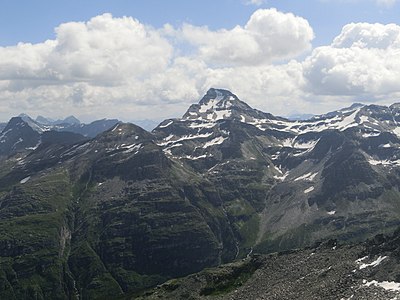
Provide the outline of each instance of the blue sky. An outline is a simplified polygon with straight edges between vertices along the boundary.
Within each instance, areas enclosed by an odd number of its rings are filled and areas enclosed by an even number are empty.
[[[356,22],[381,23],[395,23],[399,21],[400,13],[400,4],[396,3],[390,6],[378,5],[374,0],[307,0],[303,1],[287,0],[270,0],[260,5],[247,5],[241,0],[135,0],[76,0],[62,1],[40,0],[36,1],[24,0],[2,0],[0,6],[0,45],[4,46],[11,45],[21,42],[39,42],[54,37],[54,28],[63,22],[78,21],[85,21],[94,16],[109,12],[116,17],[129,16],[139,19],[142,23],[149,24],[155,27],[161,27],[166,23],[170,23],[176,26],[184,22],[200,26],[208,26],[212,29],[230,28],[238,24],[244,24],[255,9],[274,7],[284,12],[291,12],[307,19],[315,31],[316,37],[313,44],[320,45],[327,43],[340,32],[341,28],[347,23]]]
[[[191,0],[148,0],[144,1],[122,0],[39,1],[2,0],[0,4],[0,119],[6,119],[23,111],[31,115],[43,114],[57,118],[71,113],[86,120],[104,117],[115,117],[127,120],[142,118],[162,119],[182,114],[189,104],[195,102],[210,86],[228,88],[254,107],[280,115],[296,113],[321,113],[348,105],[356,101],[389,104],[399,98],[400,67],[396,60],[400,50],[400,3],[395,0],[311,0],[307,1],[281,0]]]

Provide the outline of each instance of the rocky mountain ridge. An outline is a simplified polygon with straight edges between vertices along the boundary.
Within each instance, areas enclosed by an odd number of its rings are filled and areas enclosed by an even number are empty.
[[[0,135],[0,295],[12,299],[93,299],[127,294],[139,291],[163,282],[170,278],[183,276],[257,253],[267,253],[305,247],[327,239],[336,239],[341,243],[355,243],[380,233],[395,231],[400,223],[399,115],[399,106],[358,105],[303,121],[292,121],[253,109],[229,91],[211,88],[200,102],[191,106],[183,117],[163,121],[151,132],[129,123],[100,122],[97,134],[81,124],[69,125],[68,129],[40,130],[44,124],[18,117],[11,119]],[[77,128],[93,133],[85,136]]]
[[[199,103],[191,106],[182,118],[166,120],[154,130],[166,154],[186,163],[209,179],[217,186],[221,186],[221,177],[227,186],[228,179],[233,176],[228,188],[230,195],[223,195],[227,206],[232,208],[238,216],[232,217],[239,225],[239,231],[246,224],[253,223],[252,231],[259,231],[251,243],[264,252],[308,244],[328,235],[345,240],[362,239],[374,232],[398,226],[398,179],[399,112],[397,103],[389,107],[357,104],[350,107],[303,121],[291,121],[252,109],[228,91],[211,89]],[[255,213],[246,214],[252,208]],[[250,191],[251,195],[242,194]]]
[[[67,132],[75,134],[75,142],[85,139],[93,138],[98,134],[107,130],[119,122],[118,120],[109,120],[105,119],[95,121],[89,124],[84,124],[72,116],[65,119],[66,120],[50,121],[41,116],[34,120],[25,114],[21,114],[20,116],[11,118],[11,119],[4,127],[0,135],[0,155],[9,155],[28,150],[34,150],[41,144],[43,134],[47,135],[47,142],[50,136],[55,136],[55,134],[46,134],[49,132]],[[66,137],[66,134],[61,134],[60,136]],[[69,135],[70,140],[73,135]]]

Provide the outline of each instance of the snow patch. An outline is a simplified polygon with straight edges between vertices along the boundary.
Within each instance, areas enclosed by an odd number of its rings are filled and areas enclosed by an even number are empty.
[[[382,288],[386,290],[393,291],[400,291],[400,283],[395,282],[391,282],[387,281],[379,282],[375,280],[368,282],[364,282],[364,285],[368,287],[372,285]]]
[[[309,187],[311,188],[308,188],[305,190],[304,191],[305,194],[312,192],[314,189],[314,187]]]
[[[365,257],[360,258],[355,261],[358,265],[360,263],[369,257],[367,256],[363,256]]]
[[[211,122],[201,122],[199,123],[193,122],[188,126],[191,128],[213,128],[216,124],[217,123]]]
[[[160,125],[159,128],[165,128],[171,125],[172,123],[173,125],[173,121],[172,120],[170,121],[166,124],[164,125]]]
[[[9,129],[7,130],[1,134],[0,139],[1,141],[10,131],[11,133],[12,129]],[[2,142],[4,142],[3,140]]]
[[[394,134],[398,136],[396,137],[399,137],[400,139],[400,127],[396,127],[393,131]]]
[[[185,156],[181,158],[185,158],[191,160],[195,160],[202,159],[207,157],[207,155],[203,154],[205,155],[196,156],[198,157],[190,156]]]
[[[295,181],[304,180],[309,181],[313,181],[314,179],[318,174],[318,172],[316,173],[310,173],[312,172],[305,174],[293,180]]]
[[[41,143],[41,141],[40,141],[33,147],[27,147],[26,150],[33,150],[33,151],[37,149]]]
[[[289,147],[291,148],[293,144],[293,141],[290,139],[286,139],[282,141],[282,146],[285,147]]]
[[[222,97],[219,99],[218,97],[214,99],[208,101],[207,104],[200,105],[202,106],[199,108],[199,112],[201,113],[205,113],[214,107],[214,106],[218,101],[222,99]]]
[[[25,178],[20,181],[21,184],[23,184],[29,181],[31,177],[29,176]]]
[[[286,172],[286,173],[280,176],[275,176],[277,175],[273,176],[274,179],[283,181],[289,174],[289,172]]]
[[[126,154],[129,153],[136,151],[135,152],[136,155],[141,148],[142,146],[142,144],[134,144],[126,146],[124,148],[128,149],[122,152]]]
[[[210,133],[194,135],[186,135],[176,140],[170,140],[174,137],[173,135],[169,135],[169,136],[165,138],[163,142],[156,144],[159,146],[164,146],[183,141],[187,140],[191,140],[201,138],[205,138],[210,137],[213,133],[214,132],[210,132]]]
[[[380,132],[373,132],[369,133],[363,133],[362,136],[363,138],[374,137],[379,136],[380,134]]]
[[[387,258],[387,256],[379,256],[376,260],[368,264],[365,264],[365,263],[359,266],[359,270],[364,269],[368,267],[375,267],[379,265],[383,260]]]
[[[388,142],[387,144],[383,144],[379,145],[379,148],[391,148],[392,147]]]
[[[12,148],[15,148],[17,144],[24,142],[23,141],[23,139],[21,138],[19,138],[18,141],[13,144]]]
[[[226,139],[226,138],[219,136],[221,137],[214,138],[213,140],[206,142],[203,146],[203,148],[207,148],[214,145],[222,144]]]
[[[351,114],[343,119],[342,121],[335,124],[337,128],[341,131],[343,131],[348,128],[353,127],[359,125],[355,122],[355,118],[360,109],[357,109]]]
[[[232,113],[230,110],[215,110],[213,115],[211,119],[216,120],[224,119],[230,117]]]
[[[303,149],[307,149],[314,148],[317,143],[318,143],[319,139],[317,140],[309,140],[311,141],[300,143],[302,142],[297,142],[294,144],[294,148]]]
[[[368,116],[366,116],[362,115],[361,117],[360,115],[360,124],[362,124],[368,121]]]
[[[166,149],[171,149],[177,147],[179,147],[183,145],[182,143],[175,143],[177,144],[173,144],[167,147]]]
[[[373,165],[374,166],[378,165],[387,166],[400,166],[400,159],[392,161],[390,160],[382,160],[368,159],[369,164]]]

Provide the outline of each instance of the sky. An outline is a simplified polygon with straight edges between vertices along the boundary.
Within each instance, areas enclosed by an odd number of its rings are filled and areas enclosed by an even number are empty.
[[[4,121],[23,112],[33,116],[44,115],[55,119],[73,115],[86,122],[102,118],[116,118],[126,121],[145,119],[161,120],[172,117],[179,117],[211,87],[229,89],[241,99],[255,108],[281,116],[324,113],[350,105],[355,102],[372,103],[385,105],[400,101],[400,1],[394,0],[201,0],[68,0],[51,1],[47,0],[0,0],[0,120]]]

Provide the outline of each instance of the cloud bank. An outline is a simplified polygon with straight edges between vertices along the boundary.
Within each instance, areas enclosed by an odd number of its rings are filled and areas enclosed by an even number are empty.
[[[307,20],[296,16],[290,13],[286,14],[279,12],[275,9],[260,9],[253,14],[245,26],[237,26],[230,30],[225,29],[216,31],[212,31],[205,27],[197,27],[192,25],[186,24],[176,34],[191,44],[197,49],[199,58],[208,63],[222,66],[227,65],[259,65],[263,63],[275,61],[294,57],[310,49],[311,49],[311,42],[314,37],[314,33]]]
[[[55,29],[55,38],[36,44],[21,43],[7,47],[0,48],[0,118],[7,118],[23,111],[33,114],[39,114],[57,117],[72,114],[89,119],[104,117],[117,117],[126,120],[149,118],[158,119],[182,114],[189,104],[196,101],[210,87],[229,88],[245,101],[257,108],[283,115],[301,111],[315,112],[333,107],[339,102],[347,104],[354,100],[375,101],[382,99],[396,99],[400,94],[400,88],[395,84],[400,78],[400,62],[397,58],[400,53],[400,26],[393,24],[386,25],[361,23],[346,25],[330,45],[311,49],[311,43],[314,37],[313,29],[304,18],[272,9],[259,9],[252,14],[246,24],[229,29],[213,30],[188,24],[175,28],[167,24],[162,28],[152,28],[131,17],[116,18],[109,14],[97,16],[86,22],[72,22],[62,24]]]
[[[316,94],[329,95],[363,95],[368,101],[368,97],[372,101],[381,96],[390,96],[390,94],[399,92],[398,80],[400,79],[400,62],[398,58],[400,53],[400,26],[393,24],[386,25],[378,24],[359,23],[355,24],[353,23],[345,26],[339,36],[335,38],[331,45],[314,49],[311,55],[307,58],[303,64],[304,70],[304,75],[308,82],[310,91]]]

